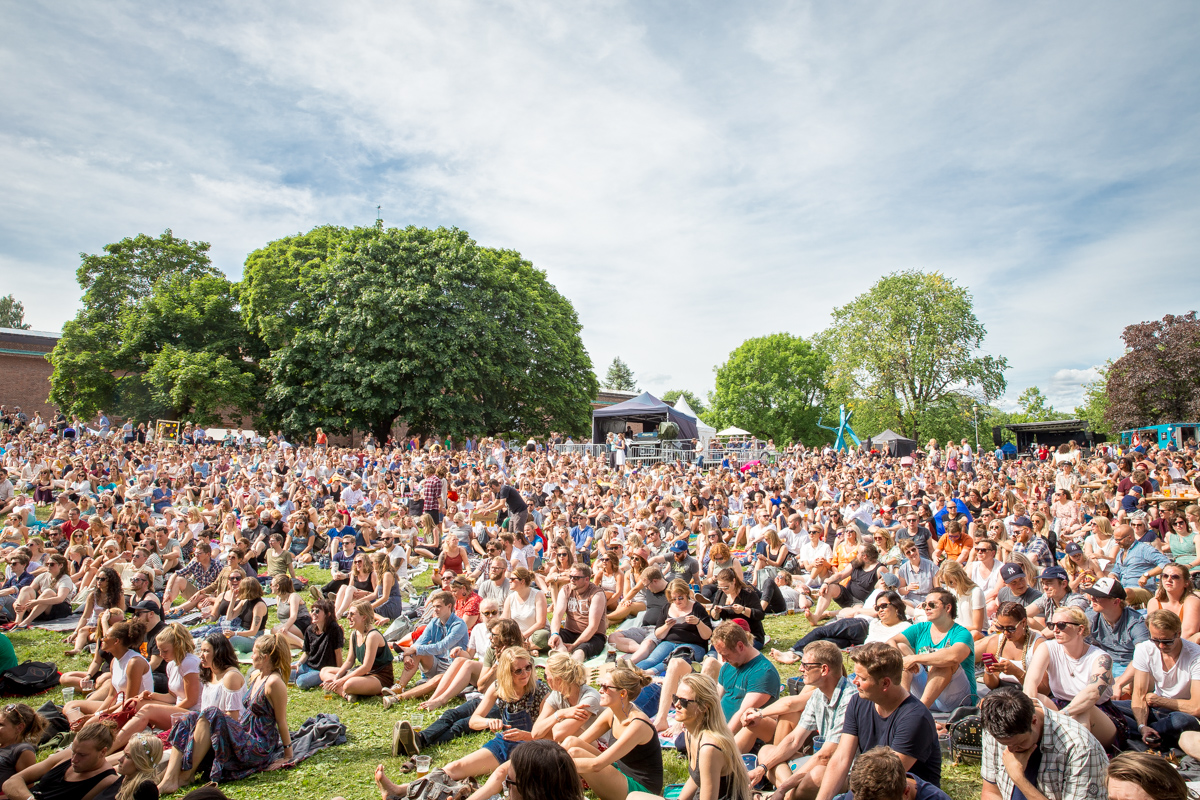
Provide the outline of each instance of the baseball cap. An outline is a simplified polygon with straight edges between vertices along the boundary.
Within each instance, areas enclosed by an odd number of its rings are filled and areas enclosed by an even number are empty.
[[[1094,597],[1110,599],[1126,599],[1127,596],[1125,588],[1114,578],[1110,577],[1104,577],[1097,581],[1090,587],[1083,590],[1085,594]]]
[[[150,600],[143,600],[129,609],[132,614],[141,611],[151,611],[155,613],[161,613],[161,608],[157,602]]]
[[[1073,555],[1083,553],[1082,549],[1077,542],[1069,542],[1064,545],[1064,550],[1067,555]]]
[[[1016,516],[1011,524],[1015,527],[1023,527],[1032,528],[1032,521],[1026,516]]]
[[[884,585],[890,588],[897,588],[899,585],[899,577],[893,573],[883,573],[882,578]]]
[[[1047,580],[1047,579],[1067,581],[1069,579],[1066,570],[1059,566],[1052,566],[1043,570],[1040,576],[1041,580]]]
[[[1140,485],[1134,485],[1130,487],[1130,493],[1143,494],[1144,492]]]
[[[682,553],[687,551],[688,547],[687,543],[681,540],[677,540],[671,544],[669,549],[673,553]]]
[[[1026,577],[1023,567],[1017,563],[1006,563],[1001,568],[1001,578],[1006,583],[1020,577]]]
[[[748,633],[750,633],[748,622],[744,619],[740,618],[733,618],[731,621],[738,625],[742,628]]]

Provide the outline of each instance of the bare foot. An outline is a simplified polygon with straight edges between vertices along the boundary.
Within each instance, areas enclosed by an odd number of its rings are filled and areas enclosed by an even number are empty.
[[[391,796],[398,796],[402,797],[406,794],[407,788],[407,784],[403,785],[399,785],[390,780],[386,775],[384,765],[380,763],[376,768],[374,777],[375,781],[381,792],[381,800],[387,800]]]
[[[784,652],[773,648],[770,652],[772,658],[782,664],[791,664],[795,663],[801,659],[801,655],[793,651],[788,651]]]
[[[654,720],[654,725],[657,732],[663,732],[667,729],[669,721],[666,717],[656,717]]]
[[[430,699],[419,704],[418,708],[428,711],[431,711],[441,707],[442,703]]]

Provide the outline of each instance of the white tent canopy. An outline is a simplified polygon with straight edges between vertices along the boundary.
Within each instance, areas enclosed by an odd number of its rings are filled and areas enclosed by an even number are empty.
[[[685,397],[681,395],[675,402],[674,409],[680,412],[696,419],[698,436],[697,437],[703,446],[707,447],[712,438],[716,437],[716,429],[708,425],[702,421],[688,403]]]
[[[733,436],[747,436],[751,435],[750,432],[734,426],[725,429],[715,434],[720,437]]]

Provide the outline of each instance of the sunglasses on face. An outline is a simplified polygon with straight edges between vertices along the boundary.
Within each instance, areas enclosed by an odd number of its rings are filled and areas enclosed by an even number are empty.
[[[493,617],[498,615],[500,611],[481,611],[482,616],[487,617]]]
[[[1057,631],[1065,631],[1068,626],[1073,626],[1082,627],[1081,623],[1066,621],[1055,621],[1047,624],[1047,627]]]
[[[615,692],[619,690],[615,685],[603,683],[597,685],[599,690],[606,692],[610,691]]]
[[[1163,639],[1151,637],[1149,641],[1160,647],[1169,647],[1179,640],[1178,636],[1167,639]]]
[[[877,604],[874,609],[877,613],[881,613],[888,608],[893,605],[889,603]]]
[[[1001,625],[997,624],[994,626],[996,630],[1004,633],[1009,634],[1015,633],[1020,624],[1019,622],[1018,624],[1009,626]]]
[[[673,695],[671,701],[671,706],[682,709],[687,709],[696,700],[683,698],[677,695]]]

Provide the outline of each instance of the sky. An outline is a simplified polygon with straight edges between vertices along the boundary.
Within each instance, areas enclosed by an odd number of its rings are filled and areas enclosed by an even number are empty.
[[[1071,409],[1100,364],[1120,356],[1125,325],[1198,308],[1200,278],[1200,5],[1194,2],[922,3],[525,2],[39,3],[0,0],[5,35],[0,42],[0,294],[16,294],[35,330],[58,330],[79,308],[78,255],[142,232],[211,242],[213,263],[237,280],[247,253],[268,242],[321,224],[370,225],[379,206],[386,225],[458,226],[483,245],[515,249],[541,269],[578,310],[585,344],[600,376],[617,355],[631,365],[642,389],[710,391],[716,367],[746,338],[782,331],[807,337],[829,326],[831,313],[890,272],[939,270],[970,289],[988,334],[983,351],[1009,358],[1007,409],[1027,386],[1038,385],[1058,409]]]

